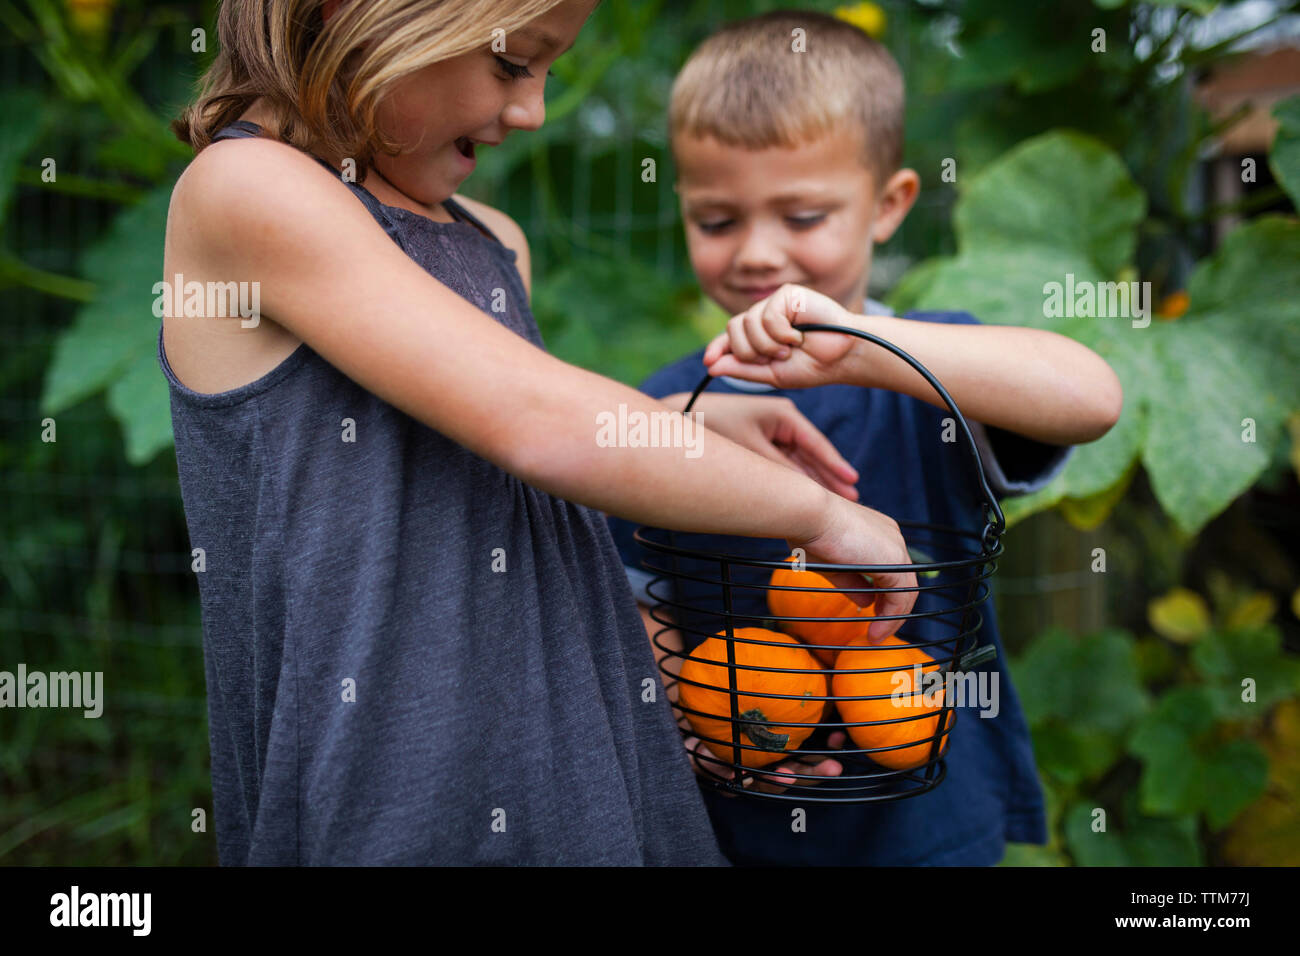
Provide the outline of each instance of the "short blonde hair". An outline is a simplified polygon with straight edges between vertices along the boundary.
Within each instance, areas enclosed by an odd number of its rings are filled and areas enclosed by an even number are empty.
[[[881,184],[903,165],[904,83],[897,63],[885,48],[854,25],[816,11],[781,10],[727,24],[706,39],[691,55],[673,83],[669,112],[670,143],[684,135],[699,138],[712,137],[727,145],[746,148],[794,147],[827,134],[846,123],[862,134],[862,161]],[[807,39],[804,52],[795,52],[796,29]]]
[[[261,97],[276,116],[275,137],[335,163],[348,156],[356,161],[359,179],[371,167],[376,150],[396,156],[400,145],[386,141],[375,129],[376,110],[385,93],[400,79],[431,64],[489,45],[497,28],[509,33],[558,5],[562,0],[352,0],[342,3],[327,25],[323,18],[324,0],[222,0],[217,20],[219,53],[200,81],[197,98],[171,125],[178,138],[200,152],[218,130],[235,120]]]

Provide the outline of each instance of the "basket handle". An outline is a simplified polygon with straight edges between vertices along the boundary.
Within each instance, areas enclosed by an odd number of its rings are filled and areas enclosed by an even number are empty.
[[[979,487],[982,492],[985,524],[981,537],[983,544],[992,548],[1005,529],[1005,517],[988,483],[982,461],[966,420],[949,394],[928,369],[917,360],[897,346],[871,333],[849,327],[818,323],[796,325],[800,332],[824,331],[835,332],[851,335],[876,344],[898,356],[919,372],[942,398],[958,424],[970,450],[970,459]],[[715,378],[707,373],[704,378],[696,387],[682,414],[689,413],[698,398]]]

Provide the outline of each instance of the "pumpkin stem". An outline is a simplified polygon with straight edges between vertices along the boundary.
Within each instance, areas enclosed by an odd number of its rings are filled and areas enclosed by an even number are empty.
[[[769,725],[763,712],[757,707],[744,712],[740,715],[742,723],[748,725],[741,731],[754,745],[763,750],[774,752],[783,752],[789,740],[790,734],[779,734],[767,729]]]

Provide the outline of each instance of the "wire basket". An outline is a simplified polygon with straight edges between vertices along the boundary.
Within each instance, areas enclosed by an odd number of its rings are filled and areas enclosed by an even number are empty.
[[[768,800],[833,803],[861,803],[901,799],[929,791],[943,782],[948,741],[957,720],[957,699],[973,669],[993,655],[994,647],[977,645],[989,580],[1001,555],[1005,518],[990,488],[969,426],[949,394],[926,368],[900,348],[870,333],[835,325],[807,324],[800,331],[832,331],[855,336],[893,352],[917,370],[941,396],[957,423],[982,500],[982,528],[977,531],[914,521],[897,521],[915,563],[907,565],[842,565],[805,562],[778,541],[744,538],[731,554],[698,547],[702,534],[641,527],[633,535],[648,553],[641,565],[655,575],[649,586],[662,678],[703,783],[726,793]],[[911,571],[918,577],[915,588],[876,588],[868,578],[860,588],[835,589],[816,572],[884,573]],[[918,598],[908,614],[879,616],[848,602],[847,593],[876,594],[915,590]],[[893,638],[883,645],[855,643],[876,620],[902,620]],[[828,756],[841,762],[843,773],[829,778],[806,771]],[[713,378],[704,377],[685,408],[688,413]]]

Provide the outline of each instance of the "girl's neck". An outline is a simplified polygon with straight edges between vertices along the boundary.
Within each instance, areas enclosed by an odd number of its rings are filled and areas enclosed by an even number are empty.
[[[360,184],[381,202],[387,205],[405,209],[439,222],[448,223],[456,221],[442,203],[435,204],[432,208],[424,206],[406,196],[388,182],[377,169],[372,166]],[[252,123],[264,129],[274,130],[276,125],[274,114],[259,100],[247,109],[238,119]]]

